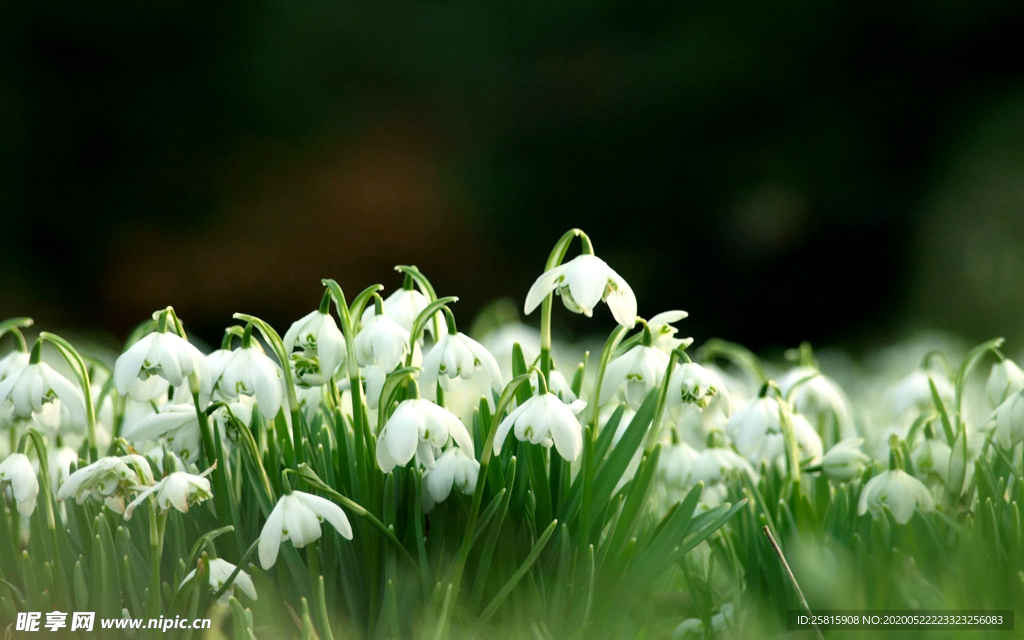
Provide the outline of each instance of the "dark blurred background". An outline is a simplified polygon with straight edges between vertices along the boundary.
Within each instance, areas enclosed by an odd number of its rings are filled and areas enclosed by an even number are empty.
[[[926,326],[980,338],[996,334],[1021,337],[1024,324],[1024,5],[1019,0],[696,2],[299,2],[41,2],[6,5],[0,23],[0,316],[31,315],[48,328],[80,327],[120,338],[153,310],[172,303],[193,331],[214,342],[234,311],[254,312],[283,329],[319,302],[321,277],[332,276],[352,293],[375,281],[397,287],[394,263],[417,263],[442,293],[462,296],[457,310],[464,323],[496,296],[523,298],[556,239],[572,225],[588,230],[599,253],[633,285],[644,317],[671,307],[692,312],[682,331],[701,339],[717,335],[762,348],[805,340],[860,347]],[[597,324],[556,313],[562,331],[603,330],[612,321],[603,309]]]

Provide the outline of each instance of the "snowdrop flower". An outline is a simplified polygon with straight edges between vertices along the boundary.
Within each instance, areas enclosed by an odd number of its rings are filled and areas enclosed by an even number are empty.
[[[745,474],[752,480],[756,480],[756,473],[748,461],[731,450],[720,447],[710,447],[700,453],[699,457],[693,463],[689,476],[684,485],[692,486],[700,482],[704,482],[704,488],[700,501],[707,507],[714,507],[721,503],[728,494],[727,483]]]
[[[11,453],[0,465],[0,486],[10,485],[18,511],[21,515],[27,518],[33,514],[36,506],[36,498],[39,492],[39,485],[37,476],[32,464],[24,453]]]
[[[163,380],[173,387],[180,386],[194,372],[203,383],[208,377],[205,359],[200,351],[188,341],[174,333],[158,331],[145,336],[132,345],[117,359],[114,369],[115,387],[120,395],[130,394],[136,401],[147,401],[153,399],[152,394],[163,386],[158,380],[150,380],[155,377]],[[141,385],[133,384],[141,380]]]
[[[351,540],[353,536],[352,528],[344,511],[335,503],[317,496],[299,491],[294,491],[282,496],[268,518],[261,533],[258,551],[260,562],[264,570],[268,570],[275,564],[282,541],[291,540],[295,548],[301,548],[317,541],[322,535],[321,523],[326,520],[346,539]]]
[[[557,293],[568,310],[591,317],[595,306],[602,300],[608,304],[614,318],[620,325],[631,327],[636,323],[637,303],[634,293],[625,280],[614,271],[601,259],[593,255],[583,254],[540,275],[530,289],[525,302],[525,314],[531,314],[551,292]]]
[[[14,372],[29,364],[30,358],[29,352],[15,350],[0,359],[0,382]]]
[[[869,480],[862,490],[857,513],[862,516],[869,511],[873,517],[880,517],[883,512],[883,507],[888,509],[897,523],[903,525],[908,523],[916,510],[927,512],[934,510],[935,505],[933,497],[925,485],[902,470],[897,469],[883,472]]]
[[[772,454],[768,436],[782,434],[780,413],[782,408],[778,400],[770,397],[762,397],[752,401],[731,415],[726,425],[726,433],[733,442],[738,452],[745,457],[752,460],[760,460],[771,459]]]
[[[605,404],[621,386],[625,383],[625,399],[631,408],[638,409],[649,393],[660,386],[666,372],[670,358],[664,351],[652,346],[637,345],[621,356],[611,361],[606,370],[602,386],[600,402]]]
[[[446,409],[422,398],[404,400],[399,404],[386,423],[378,439],[376,453],[378,467],[387,474],[396,466],[404,466],[417,455],[426,468],[434,468],[434,449],[444,447],[451,439],[465,451],[474,451],[470,434],[459,418]]]
[[[911,455],[915,471],[918,477],[926,481],[937,479],[946,485],[949,475],[949,467],[952,450],[950,446],[944,442],[933,438],[922,438],[916,444]]]
[[[66,481],[70,474],[71,465],[78,463],[79,459],[78,453],[73,449],[66,446],[50,448],[48,452],[47,463],[49,474],[51,490],[56,493],[59,487]]]
[[[1007,359],[993,365],[986,387],[987,398],[993,408],[999,407],[1011,396],[1024,390],[1024,371],[1012,360]]]
[[[459,447],[450,447],[436,459],[435,468],[426,470],[423,477],[424,486],[423,499],[423,508],[425,512],[429,512],[435,504],[446,500],[454,485],[463,493],[469,495],[474,493],[478,479],[480,465],[478,461],[468,455]]]
[[[850,481],[860,476],[872,459],[859,448],[864,441],[859,438],[850,438],[842,441],[833,446],[823,457],[820,465],[824,473],[831,479],[842,482]]]
[[[494,356],[479,343],[464,334],[456,332],[443,335],[423,359],[423,371],[420,378],[421,386],[428,398],[433,398],[438,382],[445,391],[451,390],[456,379],[468,380],[480,374],[495,393],[500,393],[503,388],[502,378],[499,366]]]
[[[123,514],[123,497],[136,486],[152,484],[154,479],[148,461],[141,455],[127,455],[119,457],[105,457],[72,473],[58,491],[57,500],[62,501],[72,496],[80,505],[91,495],[106,502],[107,506]]]
[[[1024,392],[1018,392],[1012,394],[998,406],[990,420],[994,422],[996,439],[1003,448],[1009,450],[1024,440]]]
[[[253,341],[231,352],[230,356],[218,355],[211,365],[211,372],[214,382],[214,387],[229,400],[233,400],[242,395],[254,397],[260,414],[268,421],[274,420],[281,408],[283,399],[282,373],[277,364],[267,356],[257,342]]]
[[[567,461],[572,462],[578,458],[583,449],[582,428],[577,416],[586,406],[585,402],[578,400],[570,404],[565,404],[549,391],[542,394],[533,396],[511,412],[500,424],[493,444],[494,454],[498,455],[504,441],[513,427],[516,438],[521,441],[527,441],[547,447],[554,445],[559,454]]]
[[[692,338],[679,339],[675,337],[678,329],[671,325],[688,317],[688,313],[680,310],[661,312],[651,318],[648,323],[653,339],[653,346],[668,354],[680,347],[684,349],[694,342]]]
[[[929,379],[935,385],[940,397],[947,403],[952,401],[954,394],[952,385],[944,374],[917,369],[895,385],[889,390],[888,397],[890,407],[894,415],[901,416],[913,410],[919,413],[934,410],[934,402],[930,390]]]
[[[410,285],[410,288],[402,288],[395,291],[382,301],[384,314],[390,317],[407,332],[411,332],[414,323],[419,314],[429,305],[430,301],[425,295]],[[361,320],[364,329],[376,314],[374,306],[370,306],[364,310]],[[425,329],[433,334],[433,322],[428,322]]]
[[[13,407],[13,417],[26,419],[46,409],[52,410],[55,408],[46,406],[58,399],[63,406],[72,425],[86,425],[85,403],[83,393],[66,378],[44,363],[38,362],[27,364],[12,372],[0,384],[0,404],[11,403]],[[60,409],[56,408],[58,417]]]
[[[841,437],[852,436],[854,426],[850,401],[837,383],[813,367],[799,366],[791,369],[777,381],[783,396],[787,397],[794,411],[807,417],[815,424],[825,424],[834,417],[835,424]]]
[[[676,489],[680,489],[689,485],[691,473],[696,462],[701,454],[686,443],[679,443],[667,447],[661,457],[659,465],[659,474],[665,484]]]
[[[201,440],[201,430],[195,407],[188,404],[165,403],[158,412],[142,418],[125,429],[122,435],[128,441],[139,446],[148,441],[165,443],[169,449],[179,455],[188,462],[193,462],[198,458]]]
[[[711,400],[720,394],[722,399],[725,403],[725,410],[728,414],[728,394],[725,384],[715,372],[696,363],[684,363],[674,370],[670,378],[666,403],[666,408],[671,418],[677,422],[682,418],[682,409],[684,404],[694,404],[702,409],[707,407]]]
[[[209,563],[209,582],[210,590],[215,592],[220,590],[236,569],[236,565],[219,558],[210,558]],[[257,600],[257,593],[253,582],[249,574],[243,570],[239,570],[231,586],[224,595],[231,595],[236,586],[251,600]],[[182,585],[195,578],[196,570],[194,569],[182,579]]]
[[[354,344],[358,365],[363,367],[367,390],[367,401],[371,409],[376,409],[386,376],[401,366],[409,353],[410,331],[386,314],[382,313],[370,317],[365,323],[363,328],[355,337]]]
[[[344,337],[332,316],[325,311],[315,310],[292,324],[283,339],[285,349],[290,355],[297,377],[307,385],[320,386],[327,383],[344,361],[347,351]]]
[[[151,495],[155,494],[156,501],[158,508],[164,511],[168,510],[172,507],[183,513],[187,513],[190,505],[204,501],[212,497],[210,482],[205,476],[216,467],[211,467],[200,475],[195,475],[183,472],[173,472],[163,478],[155,484],[144,489],[125,509],[124,516],[126,520],[130,519],[135,509]]]

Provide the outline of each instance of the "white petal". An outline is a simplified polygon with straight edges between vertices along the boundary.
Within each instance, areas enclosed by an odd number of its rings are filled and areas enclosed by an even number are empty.
[[[125,395],[131,382],[137,378],[146,359],[152,342],[156,334],[149,334],[138,341],[120,356],[115,363],[114,372],[115,385],[119,394]]]
[[[268,518],[262,530],[258,550],[261,567],[265,570],[269,570],[275,564],[282,539],[282,535],[285,503],[287,496],[281,498]]]
[[[566,269],[566,265],[561,265],[541,274],[533,284],[530,289],[525,300],[524,313],[528,315],[541,304],[544,299],[556,289],[558,279],[565,276]]]
[[[347,516],[340,506],[328,500],[318,496],[302,492],[295,491],[293,494],[316,514],[323,518],[329,523],[345,538],[349,540],[353,539],[353,532]]]

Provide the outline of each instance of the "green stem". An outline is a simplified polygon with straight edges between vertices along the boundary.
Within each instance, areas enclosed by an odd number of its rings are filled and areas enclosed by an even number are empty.
[[[88,370],[82,357],[69,342],[57,335],[44,331],[39,334],[38,342],[45,340],[50,342],[56,346],[70,366],[78,378],[83,391],[88,433],[90,462],[95,462],[98,458],[98,451],[96,443],[96,418]]]

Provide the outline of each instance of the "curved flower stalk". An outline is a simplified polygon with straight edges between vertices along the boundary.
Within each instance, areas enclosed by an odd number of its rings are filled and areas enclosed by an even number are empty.
[[[513,431],[518,440],[540,445],[549,448],[553,445],[561,457],[567,461],[573,462],[582,454],[583,444],[583,430],[577,415],[585,409],[586,403],[579,400],[567,405],[544,387],[541,393],[528,399],[506,416],[498,427],[493,446],[494,454],[498,455],[510,431]]]
[[[873,517],[881,517],[884,509],[888,509],[897,523],[904,525],[910,521],[915,511],[928,512],[934,510],[935,506],[934,500],[928,488],[918,480],[901,469],[895,469],[883,472],[869,480],[862,490],[858,506],[858,514],[863,515],[870,512]]]
[[[200,475],[195,475],[184,472],[172,472],[154,484],[148,487],[140,486],[134,487],[141,492],[125,509],[124,516],[126,520],[131,519],[134,510],[148,498],[152,495],[156,505],[162,512],[173,508],[183,513],[187,513],[190,506],[204,501],[212,497],[210,482],[205,476],[214,470],[212,466]]]
[[[91,496],[105,503],[109,508],[120,513],[124,513],[124,497],[140,485],[149,485],[155,482],[148,462],[143,456],[133,454],[117,457],[105,457],[72,473],[61,486],[57,494],[58,502],[74,496],[77,503],[81,504]]]
[[[429,469],[435,466],[435,450],[444,447],[451,439],[466,452],[474,451],[472,438],[465,426],[453,413],[425,399],[414,398],[402,401],[390,416],[378,438],[376,452],[377,465],[384,473],[388,473],[397,466],[405,466],[416,456],[420,464]]]
[[[211,592],[219,592],[237,570],[237,574],[226,592],[225,597],[233,595],[236,587],[250,600],[256,601],[258,596],[255,586],[250,575],[229,562],[220,558],[209,558],[209,584]],[[195,578],[197,570],[193,569],[182,580],[182,586]]]
[[[292,324],[283,337],[284,348],[289,355],[297,377],[305,384],[311,386],[323,386],[333,377],[344,362],[347,352],[344,336],[329,312],[330,292],[325,292],[320,307]]]
[[[282,496],[266,521],[261,534],[258,549],[260,563],[264,570],[269,570],[276,562],[281,543],[289,539],[296,548],[302,548],[317,541],[322,536],[321,523],[326,520],[346,539],[351,540],[354,534],[348,519],[341,507],[326,499],[300,491],[293,491]]]
[[[281,409],[283,401],[282,371],[274,361],[264,353],[258,342],[251,340],[251,324],[246,330],[248,340],[243,338],[242,345],[228,355],[219,354],[211,364],[212,388],[229,400],[235,400],[241,395],[250,396],[255,399],[257,409],[266,420],[273,420]]]
[[[434,468],[425,470],[423,477],[423,491],[422,504],[424,512],[430,512],[436,503],[442,502],[447,499],[453,488],[458,488],[463,494],[472,495],[475,491],[480,469],[480,463],[465,453],[461,447],[450,447],[437,458]]]
[[[0,465],[0,489],[10,485],[18,512],[27,519],[34,513],[36,505],[36,498],[39,492],[39,482],[34,468],[28,457],[23,453],[11,453]]]

